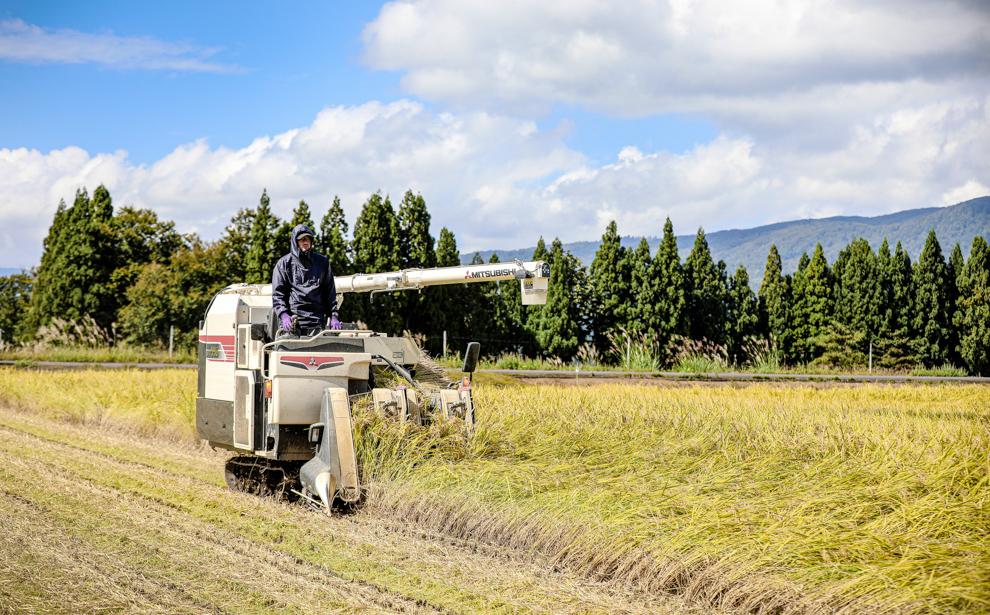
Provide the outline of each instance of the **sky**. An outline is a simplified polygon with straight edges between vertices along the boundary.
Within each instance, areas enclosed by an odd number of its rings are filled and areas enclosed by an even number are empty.
[[[658,235],[668,215],[679,234],[747,227],[804,217],[878,215],[904,209],[950,204],[990,193],[990,4],[985,2],[812,0],[732,2],[669,0],[506,2],[434,0],[375,3],[27,2],[0,0],[0,267],[34,267],[59,200],[71,201],[77,189],[107,185],[117,206],[145,207],[208,240],[216,239],[237,209],[255,206],[266,188],[276,214],[285,217],[304,198],[319,218],[338,194],[352,224],[368,194],[382,190],[397,204],[407,189],[422,193],[433,217],[433,234],[445,225],[455,233],[461,251],[532,246],[539,236],[572,241],[598,238],[612,219],[623,235]]]

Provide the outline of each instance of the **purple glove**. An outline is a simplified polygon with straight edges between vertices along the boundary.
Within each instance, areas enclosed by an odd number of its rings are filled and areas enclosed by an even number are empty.
[[[341,321],[339,319],[337,313],[332,313],[329,322],[330,328],[333,330],[340,330],[342,327]]]
[[[291,332],[292,328],[291,318],[288,312],[283,312],[280,317],[281,328],[287,332]]]

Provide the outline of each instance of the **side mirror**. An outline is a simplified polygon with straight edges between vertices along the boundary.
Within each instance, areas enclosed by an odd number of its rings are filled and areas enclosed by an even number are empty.
[[[469,342],[464,357],[464,362],[462,371],[466,373],[471,373],[476,370],[480,351],[480,343],[476,342]]]

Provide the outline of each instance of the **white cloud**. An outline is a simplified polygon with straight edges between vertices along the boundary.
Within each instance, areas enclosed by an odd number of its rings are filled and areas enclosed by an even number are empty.
[[[364,30],[365,60],[373,67],[402,71],[404,88],[416,95],[457,105],[522,113],[538,112],[563,101],[614,115],[633,116],[670,112],[700,113],[716,120],[722,128],[755,136],[830,147],[847,137],[848,128],[899,106],[914,107],[990,91],[990,13],[986,4],[927,0],[864,3],[851,0],[726,2],[719,0],[630,0],[622,3],[593,1],[499,2],[452,0],[404,0],[387,4]]]
[[[0,20],[0,60],[16,62],[60,63],[71,64],[93,63],[116,68],[166,70],[188,72],[239,72],[239,67],[209,61],[218,50],[185,43],[163,41],[149,37],[118,36],[110,33],[94,34],[68,29],[49,30],[25,22],[19,19]]]
[[[484,113],[435,113],[412,101],[326,108],[308,126],[258,138],[242,149],[212,148],[204,140],[185,144],[151,165],[132,164],[125,152],[91,154],[73,146],[45,153],[24,149],[0,149],[0,267],[33,265],[40,256],[42,240],[60,197],[70,201],[77,187],[107,184],[117,206],[128,204],[152,208],[185,230],[215,239],[236,209],[256,205],[262,188],[268,187],[276,213],[286,217],[301,197],[321,216],[334,192],[340,195],[351,223],[368,194],[381,188],[397,202],[407,187],[423,193],[433,215],[434,234],[444,225],[453,229],[463,250],[531,246],[538,235],[574,240],[598,237],[609,219],[616,218],[623,234],[659,234],[665,216],[671,217],[678,232],[743,227],[803,217],[842,214],[872,215],[960,200],[987,193],[990,182],[990,98],[972,99],[905,108],[854,126],[849,137],[830,150],[798,155],[786,145],[727,133],[683,153],[622,148],[613,163],[590,167],[586,158],[564,144],[564,130],[539,130],[532,122]]]

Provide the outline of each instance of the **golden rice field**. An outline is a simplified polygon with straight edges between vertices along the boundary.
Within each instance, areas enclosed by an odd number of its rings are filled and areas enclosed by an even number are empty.
[[[479,384],[475,392],[481,429],[466,447],[452,429],[417,430],[388,424],[365,413],[358,420],[360,458],[370,493],[360,517],[399,520],[421,532],[399,541],[418,554],[438,540],[467,541],[477,550],[537,566],[542,572],[506,593],[509,582],[492,570],[464,584],[473,599],[436,586],[438,573],[406,587],[373,565],[362,579],[427,604],[454,611],[645,612],[707,611],[952,613],[990,611],[990,388],[977,385],[815,385],[679,386],[613,384],[585,387]],[[19,409],[17,414],[0,417],[4,438],[11,429],[49,433],[102,426],[117,439],[99,452],[116,463],[139,455],[128,447],[126,433],[140,450],[155,450],[154,442],[173,442],[188,449],[183,459],[140,457],[140,473],[156,466],[220,485],[218,460],[192,448],[195,374],[187,371],[40,372],[0,370],[0,404]],[[154,499],[189,509],[202,520],[236,533],[242,515],[221,493],[208,493],[212,508],[189,504],[183,487],[155,487]],[[0,473],[0,487],[30,484],[33,462],[15,463],[21,457],[44,462],[44,453],[0,442],[9,462]],[[286,529],[277,551],[308,562],[313,546]],[[300,515],[338,524],[298,507],[281,506],[290,521]],[[130,485],[122,467],[110,484]],[[349,555],[373,562],[376,557],[360,550]],[[240,537],[255,545],[263,538],[250,533]],[[17,426],[18,422],[45,421],[42,427]],[[346,568],[340,556],[323,564]],[[508,595],[517,596],[517,604],[496,603]],[[104,480],[90,468],[88,482]]]

